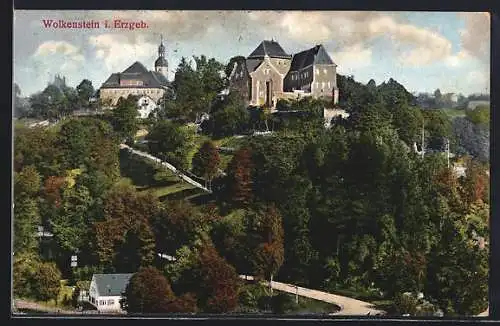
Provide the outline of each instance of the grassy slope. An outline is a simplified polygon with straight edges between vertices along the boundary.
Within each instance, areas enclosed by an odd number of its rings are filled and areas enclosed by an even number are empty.
[[[176,193],[188,190],[195,189],[195,187],[183,181],[170,171],[138,157],[128,156],[127,153],[122,151],[120,154],[120,169],[122,177],[120,182],[132,184],[140,191],[150,191],[156,196],[162,199]],[[162,172],[162,178],[158,180],[155,180],[155,176],[158,172]]]
[[[453,119],[459,117],[465,117],[465,110],[461,109],[447,108],[443,108],[445,109],[440,109],[451,119]]]

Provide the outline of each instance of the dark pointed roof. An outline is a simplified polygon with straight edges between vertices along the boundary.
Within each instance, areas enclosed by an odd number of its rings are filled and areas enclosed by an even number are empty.
[[[168,65],[168,64],[165,58],[163,57],[158,57],[156,61],[155,62],[155,67],[161,66],[162,67],[167,67]]]
[[[121,73],[124,73],[122,74],[133,73],[147,73],[148,71],[146,67],[141,63],[138,61],[137,61]]]
[[[248,57],[249,59],[254,58],[262,58],[266,55],[273,58],[291,58],[291,55],[287,54],[280,45],[279,43],[273,40],[269,41],[270,40],[263,40],[259,45]]]
[[[136,62],[121,73],[114,73],[102,84],[101,88],[159,88],[166,87],[170,84],[164,75],[158,72],[152,71],[148,71],[140,62]],[[142,86],[134,86],[136,85],[126,86],[120,85],[120,80],[128,80],[126,79],[142,80],[143,84]]]
[[[326,51],[322,45],[317,45],[312,48],[298,53],[294,55],[291,64],[290,71],[297,71],[312,64],[331,64],[335,65],[335,64]]]

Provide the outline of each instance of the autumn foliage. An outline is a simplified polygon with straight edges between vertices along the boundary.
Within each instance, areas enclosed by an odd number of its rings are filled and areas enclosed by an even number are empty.
[[[236,152],[228,168],[229,170],[228,176],[229,196],[232,202],[238,205],[245,205],[251,202],[253,198],[252,185],[252,171],[253,165],[251,159],[251,154],[249,150],[244,148]]]
[[[240,280],[233,266],[229,265],[218,253],[214,247],[210,244],[206,244],[202,249],[200,253],[196,274],[199,275],[199,281],[196,285],[198,292],[199,303],[203,310],[207,312],[218,313],[229,312],[235,309],[238,304]]]
[[[158,270],[153,267],[147,267],[134,274],[130,280],[125,292],[122,304],[126,311],[130,313],[161,313],[168,312],[170,302],[174,300],[175,296],[168,281]]]

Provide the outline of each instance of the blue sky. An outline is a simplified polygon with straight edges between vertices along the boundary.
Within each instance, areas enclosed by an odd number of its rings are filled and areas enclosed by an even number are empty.
[[[152,70],[161,33],[164,37],[169,65],[169,75],[171,79],[181,58],[204,54],[225,63],[234,55],[248,55],[264,39],[275,38],[290,55],[318,44],[323,44],[337,65],[339,73],[353,75],[356,80],[365,83],[372,79],[379,83],[393,77],[412,92],[432,92],[438,87],[444,92],[469,94],[489,91],[490,49],[490,26],[488,13],[388,12],[327,12],[297,11],[291,12],[259,11],[14,11],[14,81],[18,83],[24,96],[40,91],[58,74],[65,75],[70,86],[75,86],[84,78],[90,79],[97,89],[112,72],[122,71],[135,61],[139,61]],[[92,20],[101,22],[99,29],[64,29],[44,28],[42,19],[73,21]],[[149,27],[135,31],[104,28],[102,21],[115,19],[130,21],[144,21]]]

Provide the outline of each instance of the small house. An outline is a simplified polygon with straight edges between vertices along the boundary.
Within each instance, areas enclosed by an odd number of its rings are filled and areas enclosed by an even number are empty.
[[[95,274],[93,275],[89,289],[89,302],[96,307],[99,312],[110,313],[122,312],[120,301],[122,299],[122,295],[125,291],[130,279],[134,274],[128,273],[126,274]]]

